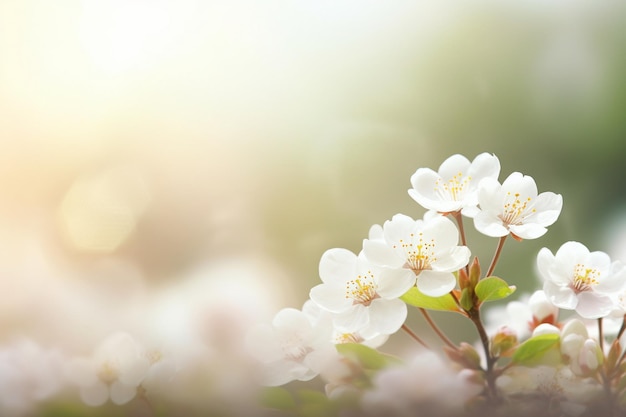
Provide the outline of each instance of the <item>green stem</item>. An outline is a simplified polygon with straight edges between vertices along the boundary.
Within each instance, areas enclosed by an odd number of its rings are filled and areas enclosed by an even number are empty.
[[[500,237],[499,242],[488,270],[485,276],[486,277],[490,277],[493,272],[498,261],[503,247],[505,242],[508,235],[507,235]]]
[[[432,319],[426,310],[422,308],[418,308],[428,323],[435,332],[446,345],[455,350],[457,350],[457,348],[447,336],[443,333]]]

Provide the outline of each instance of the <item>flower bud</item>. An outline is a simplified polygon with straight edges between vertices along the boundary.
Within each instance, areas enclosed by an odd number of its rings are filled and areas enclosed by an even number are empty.
[[[539,290],[532,294],[528,302],[528,304],[532,312],[535,326],[543,323],[556,324],[559,309],[551,303],[543,291]]]
[[[594,339],[587,339],[583,344],[578,355],[577,361],[573,361],[570,365],[573,373],[580,376],[590,376],[599,366],[603,360],[603,356],[598,344]]]
[[[459,287],[463,290],[470,287],[470,281],[465,269],[460,269],[458,273],[458,277]]]
[[[476,257],[475,256],[469,268],[469,280],[473,288],[477,285],[479,280],[480,280],[481,270],[478,258]]]
[[[446,346],[445,345],[443,349],[447,356],[453,361],[459,364],[465,368],[472,369],[480,369],[481,367],[480,361],[481,361],[480,357],[476,350],[470,345],[468,343],[462,342],[457,349],[452,349]]]
[[[517,346],[518,342],[516,333],[511,329],[503,325],[491,339],[491,345],[490,349],[493,356],[507,356],[511,354],[513,349]]]

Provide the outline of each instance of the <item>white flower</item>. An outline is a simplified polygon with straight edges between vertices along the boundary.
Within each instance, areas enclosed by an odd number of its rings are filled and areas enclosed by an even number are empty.
[[[271,325],[261,324],[253,328],[248,332],[246,341],[249,352],[262,363],[262,383],[269,386],[275,386],[282,385],[294,380],[307,381],[315,377],[319,372],[313,362],[311,353],[320,350],[329,350],[334,347],[330,342],[330,327],[320,326],[314,326],[302,311],[291,308],[284,308],[275,315]]]
[[[491,333],[500,327],[505,325],[515,331],[519,340],[523,340],[530,336],[534,329],[543,324],[556,324],[557,322],[559,308],[552,304],[548,299],[543,290],[537,290],[529,297],[523,297],[518,301],[511,301],[505,306],[488,309],[486,317],[488,325],[488,333]]]
[[[478,202],[476,193],[479,182],[485,178],[497,179],[500,171],[500,164],[497,156],[486,153],[482,153],[471,162],[464,156],[457,154],[450,156],[440,166],[437,173],[428,168],[419,168],[411,177],[412,189],[408,189],[409,194],[414,200],[427,209],[445,213],[461,211],[465,215],[472,215]]]
[[[474,217],[474,223],[477,230],[485,235],[493,237],[502,237],[510,234],[517,239],[534,239],[546,234],[547,226],[551,225],[557,220],[562,208],[562,196],[551,192],[545,192],[538,195],[537,189],[534,179],[515,171],[501,184],[493,178],[486,178],[480,183],[478,194],[479,211]]]
[[[415,278],[394,270],[376,266],[367,261],[362,254],[358,256],[346,249],[336,248],[325,251],[320,261],[319,272],[323,283],[312,288],[310,292],[310,298],[323,309],[333,313],[333,325],[339,331],[349,333],[359,331],[363,334],[391,334],[397,331],[405,321],[407,314],[406,304],[399,299],[413,284]]]
[[[393,268],[407,280],[417,278],[417,286],[424,294],[435,297],[443,295],[451,291],[456,285],[456,279],[452,272],[464,267],[469,262],[470,250],[464,246],[458,246],[459,235],[456,226],[448,218],[441,216],[432,217],[427,220],[414,220],[408,216],[401,214],[396,214],[390,221],[386,221],[383,226],[384,236],[384,241],[379,239],[366,239],[363,243],[363,251],[367,259],[376,264]]]
[[[484,389],[483,385],[472,382],[471,371],[467,370],[457,373],[438,355],[431,351],[425,351],[417,355],[408,365],[387,368],[380,371],[373,379],[373,389],[365,392],[362,398],[363,407],[367,415],[408,416],[423,415],[458,415],[462,414],[464,403],[477,395]]]
[[[585,324],[579,320],[573,319],[565,324],[561,333],[561,352],[565,358],[569,361],[569,367],[574,374],[580,376],[588,376],[597,369],[602,362],[603,355],[596,340],[589,337]]]
[[[333,328],[330,342],[334,344],[351,343],[359,343],[372,348],[377,348],[384,344],[389,338],[389,334],[369,333],[359,331],[349,332],[344,332],[337,329]],[[332,326],[332,313],[322,309],[316,303],[311,300],[307,300],[302,307],[302,311],[314,325]]]
[[[551,411],[559,410],[564,416],[577,416],[581,414],[587,409],[586,404],[596,399],[603,394],[602,387],[597,381],[589,378],[579,378],[567,367],[541,366],[533,367],[513,366],[505,371],[496,381],[497,386],[501,393],[513,399],[517,396],[528,398],[542,399],[546,401],[521,401],[513,403],[517,412],[526,412],[530,415],[535,414],[539,411],[542,404],[550,405],[555,409]]]
[[[110,398],[112,402],[119,405],[127,403],[135,397],[138,387],[146,375],[150,364],[142,347],[129,335],[125,333],[116,333],[104,340],[91,357],[74,359],[69,365],[68,374],[69,379],[79,386],[81,398],[85,404],[92,406],[103,405]]]
[[[607,316],[615,307],[615,301],[611,294],[616,294],[623,289],[626,282],[626,269],[622,263],[618,261],[612,263],[608,255],[601,251],[590,252],[582,243],[571,241],[563,244],[554,256],[546,247],[540,250],[537,257],[538,270],[544,281],[544,291],[553,304],[564,309],[574,310],[583,317],[591,319]]]
[[[61,389],[64,381],[62,373],[62,357],[57,351],[44,349],[31,340],[21,339],[0,348],[0,416],[19,416],[34,415],[33,411],[37,404],[51,397]]]

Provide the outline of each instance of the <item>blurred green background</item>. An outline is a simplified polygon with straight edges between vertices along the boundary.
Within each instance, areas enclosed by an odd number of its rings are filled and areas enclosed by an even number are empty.
[[[370,226],[401,212],[418,218],[424,212],[407,194],[411,174],[419,167],[436,168],[448,156],[458,152],[472,159],[481,152],[495,153],[502,163],[501,180],[514,170],[533,176],[541,190],[563,194],[563,213],[545,236],[534,241],[508,241],[496,273],[517,286],[520,294],[539,288],[534,266],[536,252],[544,246],[554,250],[569,239],[625,259],[606,235],[625,213],[626,139],[626,4],[618,1],[396,1],[271,1],[267,2],[167,1],[0,1],[0,270],[0,329],[4,337],[20,331],[56,343],[68,334],[49,330],[43,317],[32,313],[32,287],[19,284],[35,245],[55,268],[47,279],[50,287],[66,280],[94,281],[94,266],[110,259],[134,268],[147,291],[180,282],[200,265],[253,260],[252,283],[240,286],[267,307],[265,319],[281,307],[300,307],[319,280],[316,267],[324,250],[341,246],[358,252]],[[468,221],[470,247],[486,269],[497,241],[474,233]],[[455,340],[474,337],[473,331],[447,315],[436,315]],[[1,301],[5,294],[22,294],[13,303]],[[419,330],[424,324],[412,311],[410,319]],[[228,273],[211,279],[230,281]],[[236,291],[229,302],[241,303]]]

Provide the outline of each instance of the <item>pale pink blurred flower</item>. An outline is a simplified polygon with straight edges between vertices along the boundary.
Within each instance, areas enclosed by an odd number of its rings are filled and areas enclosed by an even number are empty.
[[[26,339],[20,339],[0,348],[0,415],[13,417],[30,415],[40,402],[52,397],[60,391],[65,383],[62,367],[63,358],[59,351],[45,349],[33,341]]]
[[[362,403],[365,414],[375,416],[415,416],[417,411],[418,415],[460,415],[466,402],[482,392],[484,385],[473,382],[472,371],[466,370],[459,372],[450,367],[448,363],[435,353],[430,351],[424,351],[415,356],[411,362],[405,365],[387,368],[379,372],[373,379],[373,388],[363,394]]]
[[[115,333],[103,341],[90,357],[76,358],[69,363],[67,371],[68,378],[79,387],[81,398],[85,404],[92,406],[104,405],[109,399],[114,403],[119,405],[127,403],[135,397],[138,387],[145,377],[150,366],[150,362],[146,356],[143,348],[127,333]]]

